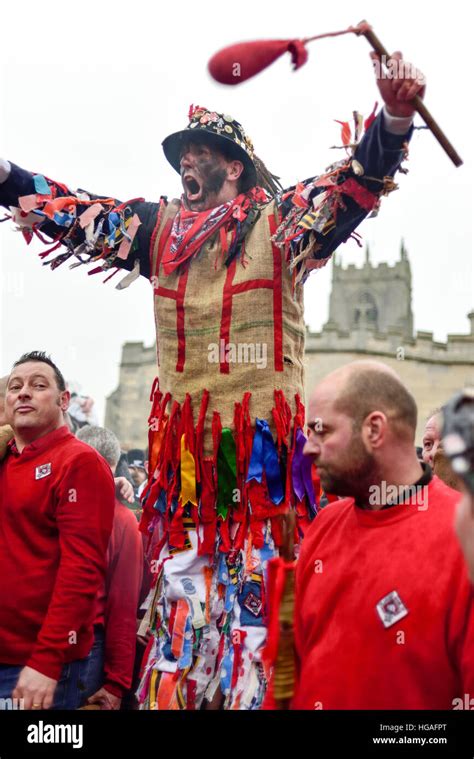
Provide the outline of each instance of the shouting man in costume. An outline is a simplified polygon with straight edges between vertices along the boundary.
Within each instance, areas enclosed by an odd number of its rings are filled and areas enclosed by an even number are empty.
[[[283,192],[255,154],[252,143],[234,117],[191,106],[188,126],[163,140],[164,155],[182,178],[182,199],[149,203],[140,198],[125,202],[83,191],[73,192],[62,184],[3,161],[0,165],[0,198],[29,242],[34,234],[53,238],[53,249],[65,246],[50,262],[52,269],[68,260],[75,266],[93,261],[97,272],[125,269],[129,272],[117,287],[122,289],[141,274],[151,280],[154,294],[158,371],[149,423],[149,481],[143,495],[142,531],[147,534],[153,581],[144,625],[150,632],[138,697],[145,709],[215,708],[254,709],[261,705],[269,676],[262,653],[266,638],[266,562],[277,554],[282,541],[282,514],[296,511],[296,544],[317,512],[308,461],[302,454],[304,445],[303,368],[304,351],[303,284],[312,269],[319,269],[392,188],[412,131],[412,97],[423,92],[423,78],[396,53],[396,76],[377,80],[386,106],[364,122],[354,113],[353,135],[348,123],[342,129],[347,156],[320,176],[310,178]]]

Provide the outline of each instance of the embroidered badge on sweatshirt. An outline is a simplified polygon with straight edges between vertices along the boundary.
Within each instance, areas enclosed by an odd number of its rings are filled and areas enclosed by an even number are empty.
[[[376,609],[385,628],[390,627],[408,614],[408,611],[401,599],[397,591],[394,590],[387,595],[376,605]]]
[[[35,474],[35,479],[38,480],[50,475],[52,470],[51,465],[51,463],[45,463],[47,464],[40,465],[36,467]]]

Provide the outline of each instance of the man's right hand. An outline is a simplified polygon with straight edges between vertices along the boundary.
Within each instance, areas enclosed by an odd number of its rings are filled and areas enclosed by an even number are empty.
[[[24,710],[35,709],[49,709],[53,703],[54,693],[57,685],[57,681],[44,675],[32,668],[25,666],[21,671],[17,684],[12,694],[13,698],[24,700]]]

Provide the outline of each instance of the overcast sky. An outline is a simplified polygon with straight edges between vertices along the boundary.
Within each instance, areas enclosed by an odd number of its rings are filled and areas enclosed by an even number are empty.
[[[332,119],[349,119],[354,108],[368,115],[378,97],[366,40],[352,35],[310,43],[308,64],[292,73],[288,55],[254,79],[233,88],[213,83],[205,67],[210,56],[224,45],[248,39],[302,37],[344,28],[366,18],[390,52],[398,48],[428,76],[426,103],[466,163],[457,170],[428,131],[416,132],[411,144],[408,176],[399,175],[400,190],[384,200],[379,216],[358,227],[376,262],[397,260],[402,236],[412,264],[415,329],[434,331],[436,339],[444,340],[449,332],[468,332],[467,312],[473,308],[472,219],[472,136],[471,27],[466,3],[456,0],[443,4],[399,0],[395,3],[351,0],[317,4],[308,0],[221,3],[210,1],[165,3],[83,0],[73,6],[53,0],[45,4],[24,0],[21,5],[10,3],[2,8],[2,40],[0,54],[0,154],[20,165],[68,184],[125,200],[139,195],[154,201],[161,195],[180,196],[179,179],[162,155],[161,142],[169,133],[185,127],[190,102],[229,113],[242,122],[253,141],[257,152],[286,185],[319,172],[341,155],[329,147],[339,143],[339,127]],[[40,244],[25,245],[8,221],[0,226],[0,375],[8,372],[13,361],[25,350],[48,350],[67,376],[95,398],[100,416],[104,412],[105,396],[116,388],[122,342],[142,340],[149,346],[154,340],[151,286],[142,278],[122,293],[114,289],[115,280],[103,285],[101,276],[87,277],[87,268],[48,270],[35,255],[45,247]],[[307,323],[318,331],[327,318],[330,281],[330,266],[310,276],[305,295]],[[362,264],[363,252],[351,240],[338,250],[344,262]]]

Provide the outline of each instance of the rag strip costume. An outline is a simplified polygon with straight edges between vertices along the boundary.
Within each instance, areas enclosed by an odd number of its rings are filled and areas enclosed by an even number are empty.
[[[294,541],[297,546],[317,510],[310,464],[304,457],[304,354],[303,283],[311,271],[325,265],[336,248],[350,237],[363,218],[376,212],[381,196],[395,188],[393,177],[401,163],[411,131],[399,136],[386,130],[384,113],[341,125],[346,156],[320,176],[308,179],[287,190],[278,191],[240,124],[231,117],[192,106],[187,128],[168,137],[163,144],[166,157],[178,172],[181,145],[199,132],[232,149],[255,186],[226,204],[203,212],[189,212],[183,199],[150,203],[138,198],[122,203],[113,198],[70,191],[66,186],[12,165],[8,179],[0,187],[0,197],[29,243],[33,235],[53,237],[53,247],[40,255],[53,269],[67,261],[71,267],[94,262],[90,275],[107,271],[106,281],[123,268],[129,272],[117,287],[121,290],[141,274],[149,278],[153,287],[157,345],[158,375],[152,390],[149,424],[149,481],[144,493],[141,529],[148,537],[148,552],[154,578],[142,631],[151,630],[138,697],[144,709],[198,709],[221,692],[227,709],[255,709],[261,707],[269,677],[270,659],[263,655],[267,631],[267,565],[282,544],[282,517],[291,510],[295,513]]]

